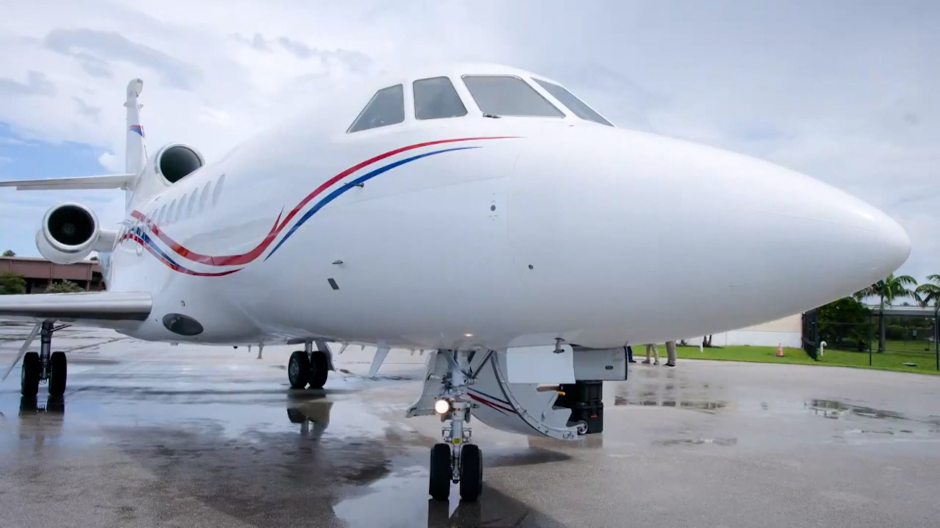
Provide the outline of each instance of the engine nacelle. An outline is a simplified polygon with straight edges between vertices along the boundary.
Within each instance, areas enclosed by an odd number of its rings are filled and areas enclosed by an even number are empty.
[[[203,166],[205,162],[201,153],[194,148],[183,144],[170,144],[161,148],[152,159],[147,169],[160,176],[166,184],[174,184]]]
[[[93,251],[111,251],[116,233],[112,231],[101,231],[97,217],[91,209],[84,205],[73,202],[69,202],[56,205],[48,210],[36,235],[37,248],[43,257],[56,264],[71,264],[83,260]]]

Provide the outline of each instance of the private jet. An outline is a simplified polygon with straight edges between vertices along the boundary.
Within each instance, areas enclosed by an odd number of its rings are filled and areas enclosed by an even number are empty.
[[[556,80],[520,69],[488,64],[456,64],[393,76],[378,83],[339,118],[312,111],[261,132],[210,164],[193,144],[170,143],[148,155],[140,117],[142,80],[133,79],[126,88],[126,170],[124,174],[1,182],[23,190],[116,189],[125,191],[126,213],[121,224],[103,227],[90,207],[70,200],[57,204],[42,217],[35,239],[39,253],[54,263],[69,264],[99,254],[106,292],[0,296],[0,316],[24,318],[36,323],[6,375],[21,361],[21,394],[35,397],[41,382],[56,396],[66,391],[67,355],[52,349],[52,335],[63,325],[94,325],[145,341],[233,346],[297,344],[286,369],[291,389],[322,389],[335,363],[331,345],[375,345],[373,377],[391,348],[428,351],[422,392],[406,416],[440,416],[443,440],[430,450],[429,495],[446,501],[455,483],[463,500],[477,500],[483,486],[482,455],[471,437],[471,417],[502,431],[569,440],[603,431],[600,383],[628,378],[626,346],[728,331],[798,313],[855,292],[896,270],[909,257],[910,241],[902,227],[878,209],[830,185],[766,161],[675,138],[618,127]],[[39,352],[27,351],[39,335]]]

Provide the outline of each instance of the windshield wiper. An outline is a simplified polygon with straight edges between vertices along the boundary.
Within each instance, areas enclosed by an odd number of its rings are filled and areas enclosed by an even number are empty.
[[[497,115],[484,112],[482,115],[483,117],[488,118],[498,119],[501,117]]]

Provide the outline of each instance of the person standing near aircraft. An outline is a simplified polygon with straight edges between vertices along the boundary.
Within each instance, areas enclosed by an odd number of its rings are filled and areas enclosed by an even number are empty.
[[[656,344],[646,344],[646,359],[642,364],[651,364],[651,352],[655,356],[655,360],[654,365],[659,365],[659,357],[658,350]]]
[[[676,367],[676,341],[672,340],[665,343],[667,354],[667,361],[665,365],[669,367]]]

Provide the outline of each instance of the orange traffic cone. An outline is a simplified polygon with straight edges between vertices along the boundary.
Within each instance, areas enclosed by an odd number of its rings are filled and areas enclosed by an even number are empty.
[[[781,343],[778,343],[778,347],[776,352],[776,356],[779,357],[784,357],[784,355]]]

